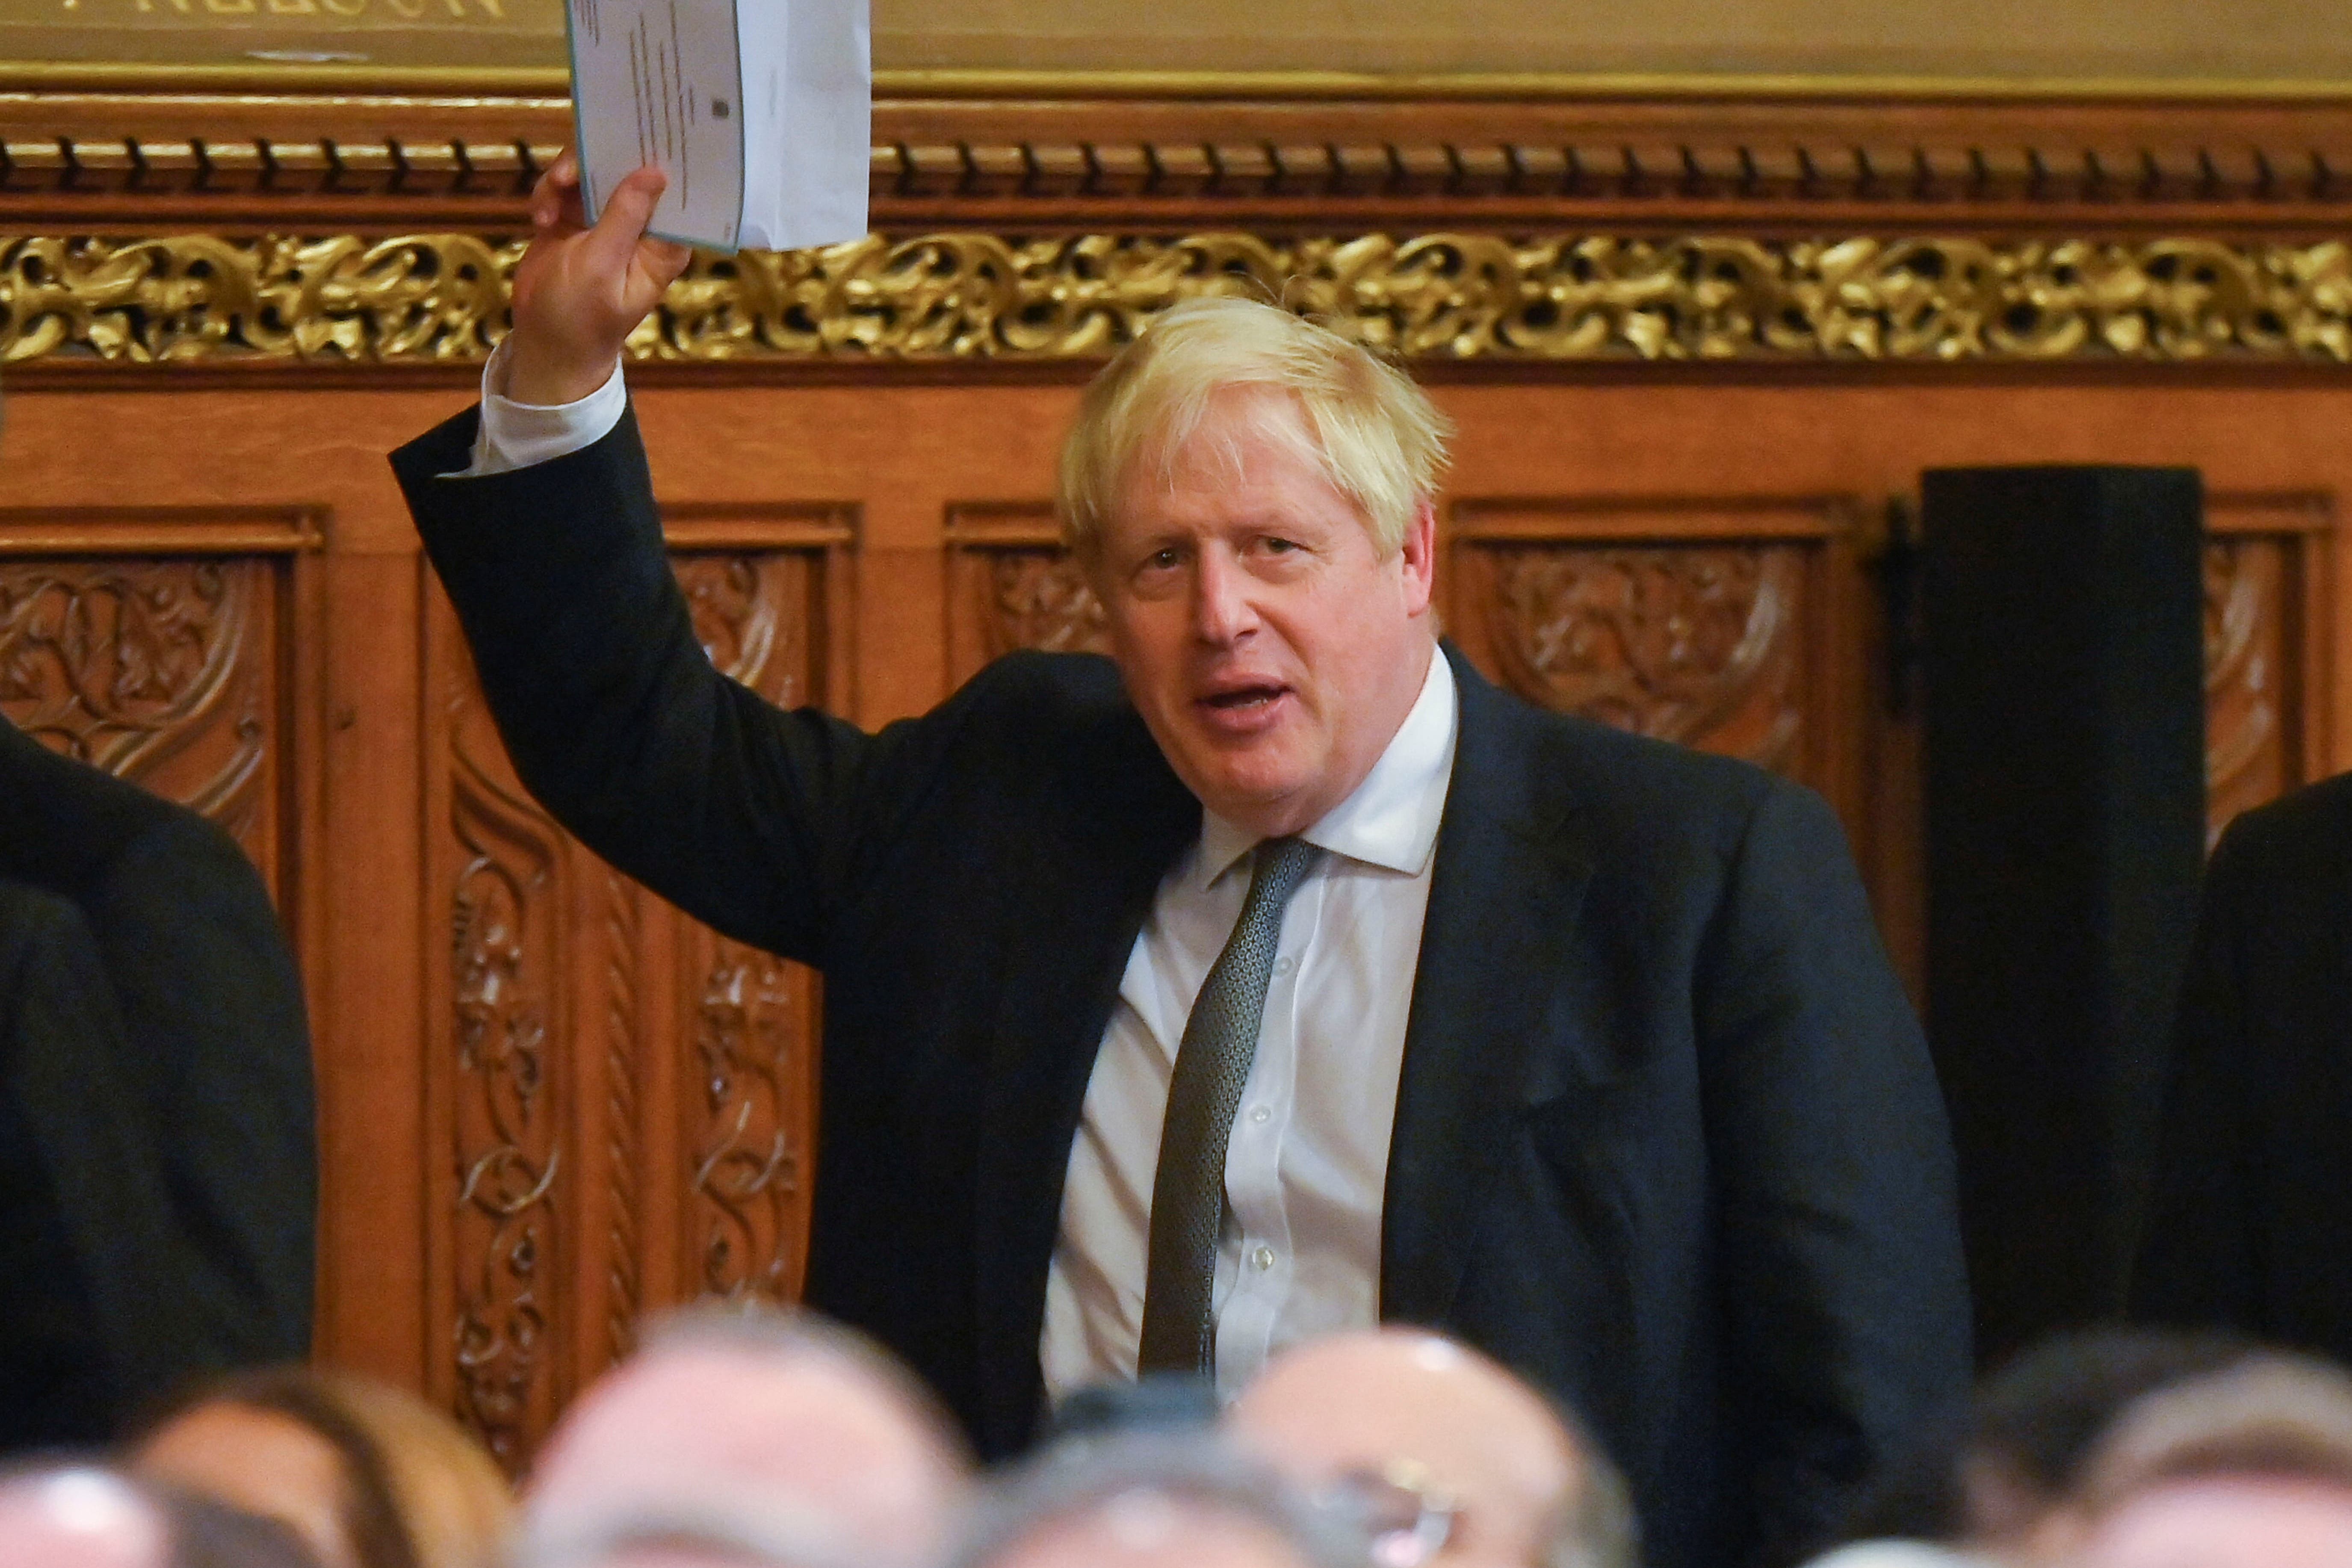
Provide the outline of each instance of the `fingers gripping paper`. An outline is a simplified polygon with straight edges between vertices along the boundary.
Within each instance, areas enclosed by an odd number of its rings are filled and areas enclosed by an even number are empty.
[[[659,237],[715,249],[803,247],[858,238],[866,234],[871,88],[869,26],[866,0],[570,0],[566,7],[583,200],[592,223],[620,180],[646,163],[660,166],[669,181],[650,224]]]

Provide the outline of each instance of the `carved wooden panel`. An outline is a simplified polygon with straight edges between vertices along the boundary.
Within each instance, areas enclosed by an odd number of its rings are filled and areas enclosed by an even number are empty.
[[[680,1020],[690,1040],[694,1093],[686,1097],[685,1142],[692,1166],[681,1294],[758,1295],[786,1300],[797,1295],[804,1256],[818,1020],[816,978],[806,969],[680,921],[690,1016]],[[807,704],[824,668],[818,563],[803,552],[683,554],[677,563],[701,640],[717,667],[782,707]]]
[[[1536,501],[1467,501],[1455,505],[1445,538],[1443,591],[1448,630],[1486,673],[1529,701],[1663,739],[1740,757],[1814,784],[1843,806],[1855,804],[1846,742],[1860,652],[1837,642],[1855,585],[1851,535],[1857,505],[1844,499],[1569,499]]]
[[[1603,547],[1507,542],[1479,550],[1466,562],[1468,605],[1507,686],[1534,701],[1656,737],[1722,750],[1774,769],[1789,769],[1804,730],[1801,650],[1793,633],[1801,605],[1804,546],[1780,545]]]
[[[2234,816],[2329,772],[2326,651],[2332,633],[2327,580],[2332,563],[2333,506],[2324,494],[2248,495],[2220,493],[2208,499],[2204,576],[2209,843],[2215,840]]]
[[[551,1422],[558,1392],[547,1370],[560,1316],[577,1307],[564,1285],[557,1183],[567,1163],[556,1097],[572,1088],[562,1054],[574,1031],[562,984],[567,942],[562,883],[579,857],[515,780],[469,667],[462,658],[451,664],[442,695],[448,717],[450,774],[447,822],[458,856],[447,907],[451,969],[450,1068],[439,1099],[447,1108],[456,1185],[451,1360],[456,1410],[508,1465],[520,1464],[530,1437]]]
[[[451,1404],[510,1467],[520,1468],[571,1394],[633,1346],[641,1313],[702,1294],[796,1295],[804,1258],[820,991],[808,971],[717,935],[601,864],[554,825],[516,782],[445,608],[433,630],[443,701],[438,857],[451,939],[444,1046],[427,1066],[445,1197],[432,1268],[449,1339],[432,1373]],[[705,650],[720,669],[782,705],[835,700],[847,688],[840,611],[849,591],[848,521],[826,510],[764,509],[673,519],[673,562]]]
[[[292,592],[294,553],[316,542],[299,517],[190,519],[175,512],[98,516],[29,515],[0,509],[0,712],[56,751],[99,766],[202,812],[237,838],[283,902],[291,852],[288,797],[293,783]]]
[[[1051,651],[1108,651],[1102,608],[1062,547],[1050,502],[960,505],[949,509],[946,530],[946,638],[950,682],[960,685],[992,659],[1018,649]]]

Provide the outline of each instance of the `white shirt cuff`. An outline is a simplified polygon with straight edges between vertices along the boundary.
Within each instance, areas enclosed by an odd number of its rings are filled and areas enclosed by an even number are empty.
[[[506,380],[505,348],[501,345],[484,366],[481,395],[481,412],[471,467],[457,477],[481,477],[540,464],[584,449],[610,433],[626,411],[627,396],[619,360],[604,385],[578,401],[560,405],[539,405],[514,401],[502,395]]]

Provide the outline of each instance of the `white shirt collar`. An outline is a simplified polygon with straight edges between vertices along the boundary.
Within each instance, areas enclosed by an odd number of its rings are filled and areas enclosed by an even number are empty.
[[[1423,687],[1394,737],[1351,795],[1300,835],[1306,841],[1340,856],[1407,875],[1418,875],[1429,865],[1439,830],[1451,776],[1458,723],[1457,686],[1443,650],[1433,648]],[[1205,809],[1198,859],[1201,888],[1206,889],[1230,869],[1257,843],[1259,837]]]

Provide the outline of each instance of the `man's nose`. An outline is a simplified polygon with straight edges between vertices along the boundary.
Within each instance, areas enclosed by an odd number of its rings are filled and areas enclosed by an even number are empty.
[[[1256,616],[1249,595],[1250,577],[1219,552],[1205,549],[1198,558],[1193,587],[1195,634],[1202,641],[1215,646],[1228,646],[1255,627]]]

